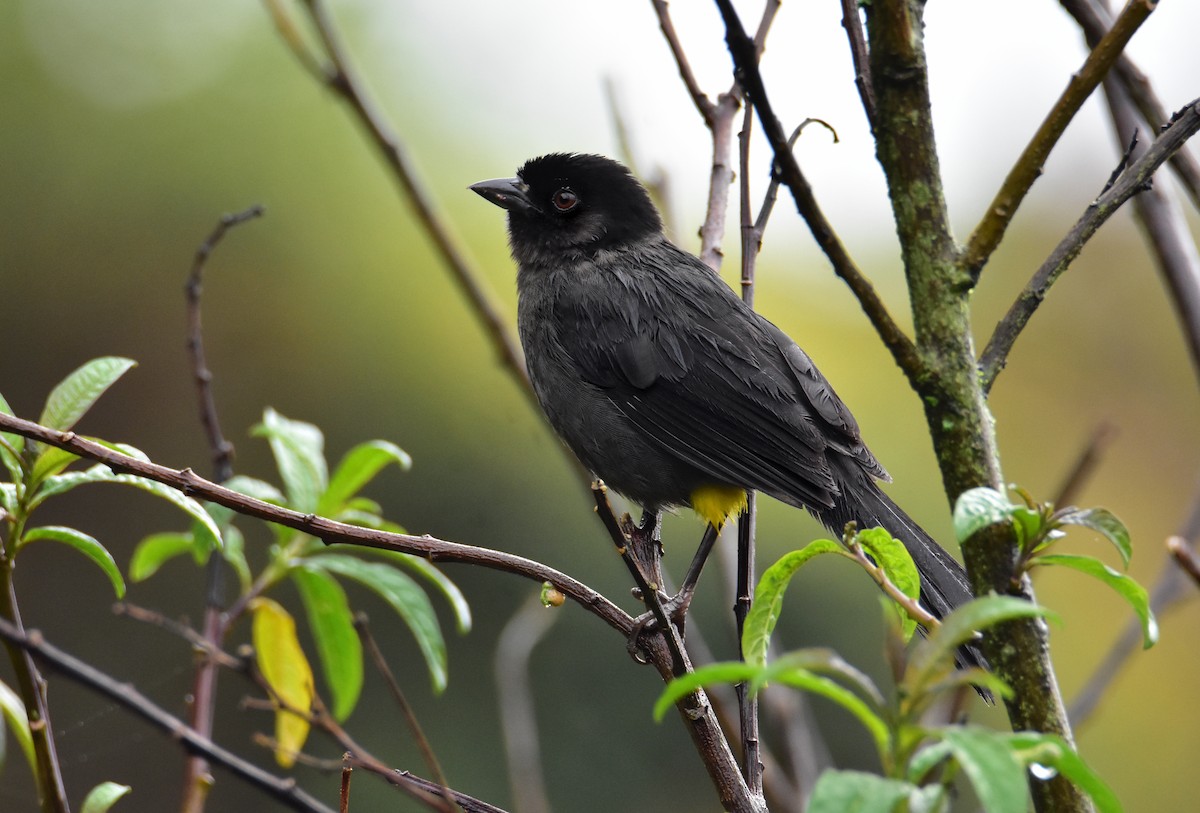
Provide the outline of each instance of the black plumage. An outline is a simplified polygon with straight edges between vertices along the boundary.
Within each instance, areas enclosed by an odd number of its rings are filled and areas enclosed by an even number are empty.
[[[711,269],[664,237],[661,220],[645,189],[622,165],[598,155],[553,154],[527,161],[516,178],[481,182],[471,189],[508,210],[510,245],[518,266],[519,328],[532,384],[551,425],[583,464],[610,486],[650,510],[692,504],[694,495],[704,488],[753,489],[812,512],[836,534],[852,519],[862,527],[882,526],[904,542],[921,572],[924,603],[939,618],[972,597],[962,567],[882,492],[875,481],[891,479],[866,446],[852,414],[803,350],[777,327],[745,304]]]

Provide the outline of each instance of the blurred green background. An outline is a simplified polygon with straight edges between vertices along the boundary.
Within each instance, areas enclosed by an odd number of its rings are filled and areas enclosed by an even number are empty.
[[[50,386],[92,356],[127,355],[140,364],[88,416],[80,431],[135,445],[163,464],[208,471],[184,347],[183,284],[194,250],[222,213],[264,203],[267,217],[230,234],[209,266],[204,297],[206,341],[223,422],[242,473],[273,478],[265,443],[247,435],[266,405],[324,428],[331,461],[359,440],[383,436],[413,454],[411,473],[388,472],[371,491],[408,530],[532,556],[581,578],[633,611],[625,578],[557,444],[503,369],[354,120],[295,63],[258,3],[13,0],[0,4],[0,390],[20,416],[35,417]],[[362,0],[333,6],[357,66],[403,139],[446,217],[511,315],[516,303],[500,213],[464,189],[475,180],[509,174],[526,158],[549,150],[617,151],[603,83],[612,80],[643,171],[666,173],[677,241],[694,249],[708,170],[707,142],[646,3],[426,3]],[[1200,399],[1169,303],[1128,213],[1121,213],[1088,247],[1020,340],[992,400],[1007,478],[1048,499],[1098,422],[1120,430],[1082,501],[1113,509],[1135,534],[1134,575],[1148,586],[1164,568],[1163,539],[1178,527],[1200,474]],[[624,643],[577,607],[567,606],[532,661],[550,798],[559,810],[717,810],[710,787],[680,726],[649,719],[658,679],[625,656]],[[1070,21],[1052,5],[1021,2],[996,10],[932,7],[928,33],[939,136],[957,230],[964,236],[1084,51]],[[758,304],[806,347],[854,410],[873,449],[897,479],[890,493],[943,541],[953,534],[919,406],[848,292],[832,276],[785,198],[766,237]],[[855,94],[836,4],[818,10],[784,7],[763,66],[781,116],[829,119],[843,139],[806,134],[799,153],[832,220],[902,322],[908,315],[885,193]],[[1184,809],[1195,803],[1186,777],[1200,746],[1200,712],[1189,696],[1200,671],[1200,612],[1195,601],[1163,618],[1162,643],[1131,661],[1079,738],[1082,751],[1133,811]],[[491,662],[502,625],[537,587],[500,574],[447,566],[474,605],[475,630],[450,642],[450,689],[434,698],[411,638],[371,596],[350,591],[370,613],[455,787],[503,806],[509,803]],[[181,641],[108,615],[111,593],[103,577],[76,555],[46,545],[23,557],[17,584],[27,625],[179,712],[188,689],[191,654]],[[1117,157],[1103,109],[1093,100],[1070,130],[984,277],[975,306],[979,345],[1029,275],[1102,185]],[[71,798],[106,778],[134,786],[119,810],[171,810],[176,804],[181,755],[158,734],[80,688],[51,677],[52,710]],[[824,563],[792,588],[781,627],[788,646],[827,645],[884,678],[878,605],[861,575]],[[1064,619],[1053,631],[1054,659],[1068,700],[1088,677],[1131,612],[1111,592],[1072,574],[1045,574],[1038,595]],[[123,565],[143,534],[183,525],[179,516],[142,494],[95,487],[58,501],[38,521],[77,525],[105,542]],[[1200,57],[1184,44],[1200,13],[1175,3],[1152,19],[1134,45],[1172,110],[1197,94]],[[426,773],[380,682],[373,677],[349,728],[381,758]],[[728,64],[714,10],[677,4],[677,22],[704,85],[714,93],[728,87]],[[179,560],[128,596],[171,617],[201,615],[203,574]],[[249,742],[270,718],[238,707],[247,685],[223,676],[217,740],[268,765],[271,756]],[[764,500],[759,542],[763,563],[823,532],[802,513]],[[718,657],[734,653],[720,577],[707,577],[694,612]],[[872,768],[867,742],[834,710],[818,707],[839,764]],[[10,753],[0,777],[0,811],[34,810],[33,788],[22,760]],[[218,774],[210,810],[274,809],[225,774]],[[417,809],[399,795],[358,777],[352,810]],[[668,524],[668,565],[679,571],[702,529],[688,516]],[[304,786],[336,805],[337,777],[299,769]],[[756,145],[755,201],[766,177],[766,150]],[[1100,541],[1080,533],[1068,545],[1099,553]],[[336,748],[313,742],[314,753],[337,758]],[[738,259],[730,231],[727,277]]]

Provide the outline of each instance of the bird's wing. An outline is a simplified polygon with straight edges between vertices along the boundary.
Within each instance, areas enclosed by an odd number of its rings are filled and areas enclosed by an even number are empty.
[[[589,287],[581,296],[559,300],[555,314],[562,331],[559,337],[583,379],[603,389],[615,407],[652,442],[717,480],[755,489],[816,508],[831,505],[838,490],[826,456],[839,453],[862,459],[872,473],[886,476],[863,446],[855,420],[808,357],[779,329],[741,303],[720,278],[693,257],[665,243],[656,252],[639,258],[645,267],[626,267],[614,283],[622,287],[620,296]]]

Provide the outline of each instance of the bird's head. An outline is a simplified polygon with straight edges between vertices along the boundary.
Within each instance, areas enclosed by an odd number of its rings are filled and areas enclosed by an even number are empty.
[[[623,165],[601,155],[554,153],[526,161],[514,178],[483,181],[469,187],[484,198],[508,211],[510,244],[518,260],[531,259],[546,252],[593,252],[634,244],[662,232],[662,221],[646,190]]]

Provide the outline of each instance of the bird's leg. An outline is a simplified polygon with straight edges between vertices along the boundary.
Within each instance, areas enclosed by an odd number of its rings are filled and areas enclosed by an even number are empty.
[[[667,609],[670,617],[683,634],[686,614],[691,602],[701,573],[719,535],[719,530],[710,524],[706,528],[705,532],[678,591],[667,603]]]
[[[663,613],[678,630],[680,638],[684,637],[687,611],[693,598],[699,577],[719,534],[717,529],[709,524],[686,573],[682,584],[676,594],[661,602]],[[653,629],[658,619],[654,606],[650,604],[651,610],[636,619],[634,638],[647,628]],[[656,559],[654,563],[655,579],[661,584],[661,569],[660,560]]]

